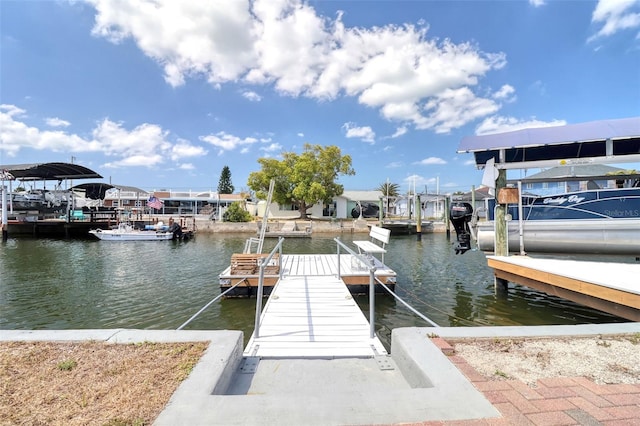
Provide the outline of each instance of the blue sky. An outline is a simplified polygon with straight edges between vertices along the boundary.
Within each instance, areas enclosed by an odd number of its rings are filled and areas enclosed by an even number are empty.
[[[463,136],[640,115],[640,0],[560,1],[383,1],[214,0],[210,1],[139,0],[38,1],[0,0],[0,165],[56,161],[81,163],[104,176],[104,181],[147,189],[216,190],[222,168],[229,165],[236,190],[245,190],[248,174],[259,169],[257,159],[287,151],[301,152],[304,143],[339,146],[343,153],[351,156],[356,175],[339,179],[347,190],[369,190],[389,180],[404,189],[415,183],[418,191],[443,192],[466,190],[482,181],[471,154],[455,153]]]

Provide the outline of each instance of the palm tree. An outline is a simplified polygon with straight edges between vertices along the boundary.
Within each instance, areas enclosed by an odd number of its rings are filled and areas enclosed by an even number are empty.
[[[391,183],[387,182],[381,184],[375,189],[383,193],[382,194],[385,196],[386,204],[386,214],[388,215],[390,200],[389,202],[390,197],[397,197],[399,194],[399,185],[395,183]]]

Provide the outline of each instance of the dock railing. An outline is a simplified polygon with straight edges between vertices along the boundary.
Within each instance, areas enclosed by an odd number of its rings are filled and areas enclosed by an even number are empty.
[[[370,315],[371,337],[375,337],[375,305],[375,282],[379,283],[386,291],[416,315],[434,327],[439,327],[439,325],[415,309],[397,295],[385,284],[375,276],[376,267],[370,263],[368,259],[352,250],[338,238],[333,239],[337,242],[338,268],[338,278],[341,278],[340,261],[340,248],[341,246],[349,253],[354,256],[368,267],[370,275],[370,287],[369,291],[370,295]]]
[[[339,237],[333,239],[337,244],[337,256],[338,278],[341,279],[341,273],[340,248],[342,247],[345,251],[353,256],[365,265],[369,272],[369,312],[370,334],[370,338],[375,338],[375,272],[377,268],[371,263],[369,259],[362,255],[357,253],[342,242]]]
[[[275,253],[278,251],[280,262],[282,258],[282,245],[285,239],[281,236],[278,242],[266,258],[264,258],[260,264],[259,271],[259,279],[256,299],[256,311],[254,332],[255,338],[259,337],[259,333],[262,305],[264,282],[264,270],[266,266],[268,266]],[[282,279],[283,271],[282,265],[279,266],[279,279]]]
[[[215,302],[221,298],[234,289],[249,278],[249,275],[241,278],[238,282],[219,295],[214,298],[190,318],[177,328],[177,330],[181,330],[196,318],[210,306]]]

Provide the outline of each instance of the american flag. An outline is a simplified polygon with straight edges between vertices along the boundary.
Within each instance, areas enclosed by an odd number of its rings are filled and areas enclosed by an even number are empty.
[[[147,206],[156,209],[161,209],[163,206],[163,202],[156,197],[155,196],[151,196],[147,202]]]

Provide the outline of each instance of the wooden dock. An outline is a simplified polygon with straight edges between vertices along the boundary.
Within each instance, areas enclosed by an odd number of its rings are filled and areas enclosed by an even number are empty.
[[[554,295],[637,322],[640,321],[640,264],[600,262],[536,258],[525,256],[488,256],[488,266],[494,269],[495,276],[498,280],[520,284]]]
[[[293,254],[291,255],[283,255],[281,260],[277,261],[277,268],[274,267],[265,272],[265,287],[264,294],[268,296],[279,277],[281,267],[283,277],[300,276],[338,276],[338,254]],[[259,278],[259,269],[256,261],[252,270],[234,268],[234,263],[219,275],[221,291],[225,291],[240,280],[245,282],[229,293],[227,297],[250,297],[255,296]],[[340,254],[340,273],[343,280],[352,294],[368,294],[369,282],[369,272],[366,266],[352,254]],[[396,272],[385,265],[378,259],[372,258],[376,265],[375,277],[394,290],[396,281]],[[375,292],[385,292],[378,285]],[[252,255],[258,257],[266,257],[266,255]]]
[[[255,330],[244,352],[245,356],[254,357],[295,358],[299,357],[312,358],[371,357],[388,354],[377,337],[370,338],[370,325],[342,280],[333,275],[312,275],[298,274],[285,277],[279,281],[273,290],[262,312],[258,337]],[[291,257],[290,265],[294,264],[306,270],[309,257]]]

